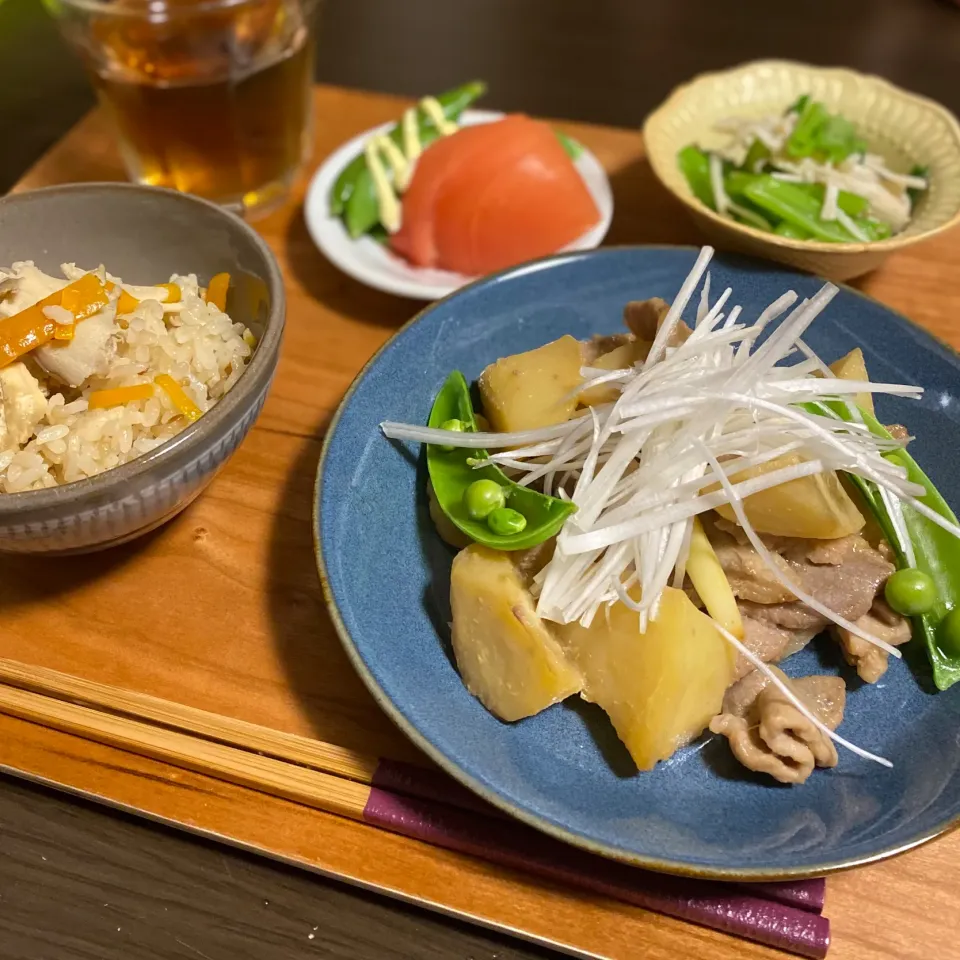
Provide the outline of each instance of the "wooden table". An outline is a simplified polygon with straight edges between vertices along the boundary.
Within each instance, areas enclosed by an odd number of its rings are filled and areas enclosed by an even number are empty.
[[[288,205],[258,226],[281,260],[287,284],[289,332],[276,384],[259,423],[229,466],[200,500],[175,522],[140,543],[93,557],[55,564],[57,589],[29,561],[0,562],[0,602],[7,613],[0,649],[3,655],[159,695],[379,755],[411,757],[414,750],[378,711],[348,668],[326,620],[309,542],[312,483],[320,440],[332,409],[362,363],[416,307],[362,287],[337,272],[318,254],[307,236],[300,208],[305,179]],[[552,885],[237,786],[5,716],[0,718],[0,763],[188,829],[468,917],[497,921],[544,943],[605,957],[775,957],[777,952],[597,897],[572,894]],[[960,892],[959,835],[887,863],[834,877],[828,884],[827,912],[834,922],[834,960],[947,957],[956,954],[955,900]],[[611,173],[617,207],[610,242],[698,242],[680,210],[655,183],[637,133],[580,124],[560,124],[589,144]],[[960,342],[959,236],[955,233],[899,256],[861,286],[952,342]],[[19,189],[69,181],[122,178],[122,170],[102,117],[93,113],[22,180]],[[359,130],[398,115],[401,100],[323,87],[316,90],[317,161]],[[200,583],[205,586],[203,619],[176,615]]]
[[[518,939],[397,902],[269,860],[85,802],[10,777],[0,776],[0,956],[8,960],[330,960],[557,960],[557,954]]]

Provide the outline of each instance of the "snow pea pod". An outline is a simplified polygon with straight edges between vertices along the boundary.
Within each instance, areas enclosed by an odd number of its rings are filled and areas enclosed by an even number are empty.
[[[576,509],[574,503],[545,495],[512,482],[494,465],[475,468],[468,462],[487,458],[486,451],[467,448],[444,449],[438,445],[429,444],[426,452],[428,471],[438,504],[446,515],[462,532],[475,541],[494,549],[508,551],[526,549],[537,545],[558,533],[564,522]],[[503,488],[508,507],[522,515],[527,524],[521,532],[497,535],[484,519],[471,519],[464,502],[465,491],[477,480],[491,480]],[[477,432],[477,425],[467,382],[460,371],[454,371],[449,376],[435,399],[428,423],[430,427],[440,428],[449,420],[459,420],[466,432]]]
[[[583,145],[576,139],[560,131],[555,131],[555,134],[564,150],[572,161],[576,162],[583,153],[584,149]]]
[[[729,188],[742,195],[760,209],[808,233],[813,239],[829,242],[855,242],[857,238],[839,222],[822,220],[820,216],[822,200],[799,185],[779,180],[769,175],[759,175],[751,179],[749,174],[731,173],[727,178]],[[871,240],[877,239],[874,222],[864,219],[855,221]]]
[[[802,190],[796,189],[794,185],[776,179],[768,175],[761,175],[743,187],[743,195],[761,209],[806,232],[814,239],[829,242],[848,242],[853,239],[850,233],[837,223],[820,219],[820,206],[815,199]]]
[[[754,173],[761,173],[772,156],[770,149],[763,142],[758,139],[754,139],[749,149],[742,165],[745,170]]]
[[[867,215],[869,208],[869,202],[866,198],[848,191],[838,190],[837,204],[839,208],[852,217],[859,218]],[[822,205],[825,194],[825,188],[823,184],[812,184],[812,193]]]
[[[710,178],[709,157],[705,152],[691,145],[679,150],[677,157],[677,161],[679,168],[697,199],[711,209],[717,209]]]
[[[726,176],[724,182],[726,191],[731,198],[742,199],[746,188],[751,185],[762,181],[763,174],[750,173],[740,170],[732,170]],[[863,217],[868,212],[869,202],[865,197],[841,189],[838,193],[837,206],[846,213],[855,218]],[[822,183],[797,183],[789,182],[789,186],[792,196],[796,192],[804,194],[817,204],[807,203],[804,207],[804,211],[817,211],[818,216],[824,200],[825,188]],[[778,181],[776,177],[770,178],[782,184],[787,181]]]
[[[376,198],[364,155],[362,151],[342,171],[332,187],[329,198],[330,213],[340,216],[345,213],[352,198],[359,193],[365,196],[372,205],[375,217],[370,226],[376,223]],[[486,84],[481,81],[474,81],[441,94],[436,98],[448,120],[456,121],[464,110],[481,97],[486,92]],[[425,146],[437,138],[438,132],[433,122],[421,107],[417,107],[418,130],[421,143]],[[386,133],[397,146],[402,148],[402,127],[398,122]],[[359,209],[355,215],[359,219]]]
[[[922,638],[931,664],[934,682],[938,689],[945,690],[960,680],[960,653],[943,633],[940,626],[950,612],[960,608],[960,540],[917,511],[905,502],[902,508],[908,535],[913,548],[917,569],[930,576],[936,588],[937,598],[929,612],[913,617],[914,639]],[[876,484],[869,480],[848,473],[849,478],[860,492],[866,505],[875,517],[896,555],[898,568],[903,569],[908,566],[902,544]],[[925,492],[918,500],[947,520],[957,524],[956,516],[937,489],[904,448],[885,455],[906,468],[908,479],[924,488]],[[849,409],[842,403],[836,401],[803,405],[812,412],[848,421],[852,419]],[[891,439],[889,432],[874,416],[860,407],[862,420],[875,436]]]
[[[774,228],[773,233],[784,238],[796,240],[810,240],[810,233],[784,221],[782,221]]]

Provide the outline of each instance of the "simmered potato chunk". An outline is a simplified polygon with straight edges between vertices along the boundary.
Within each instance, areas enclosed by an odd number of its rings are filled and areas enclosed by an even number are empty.
[[[609,371],[630,368],[639,360],[644,358],[649,349],[650,344],[643,341],[635,340],[623,344],[597,358],[588,366]],[[579,398],[579,404],[586,406],[591,406],[616,401],[620,394],[618,390],[611,384],[602,384],[583,391]]]
[[[721,708],[724,693],[734,678],[734,653],[708,616],[699,611],[683,591],[667,587],[663,593],[657,619],[649,624],[645,633],[639,633],[638,615],[620,602],[612,606],[607,617],[601,610],[587,629],[576,623],[560,627],[560,639],[564,650],[583,675],[583,697],[603,707],[640,770],[649,770],[701,733]]]
[[[572,336],[565,336],[534,350],[502,358],[486,368],[478,381],[485,413],[494,431],[505,432],[532,429],[566,421],[573,415],[577,405],[576,389],[582,382],[580,345]]]
[[[858,347],[852,350],[846,355],[830,365],[830,369],[837,378],[847,380],[868,381],[869,379],[862,350]],[[873,414],[875,413],[873,401],[871,393],[861,393],[854,396],[857,405]]]
[[[796,479],[749,496],[742,501],[748,519],[757,532],[774,535],[818,539],[835,539],[860,531],[866,521],[844,489],[835,471]],[[732,482],[738,482],[800,462],[801,458],[794,453],[743,471],[731,477]],[[736,522],[736,515],[728,504],[716,508],[718,514],[728,521]],[[703,492],[716,489],[716,485],[712,485]]]
[[[506,553],[474,544],[457,554],[453,564],[451,579],[451,603],[453,614],[453,646],[457,664],[466,686],[490,711],[503,720],[514,721],[534,714],[580,690],[581,680],[576,670],[566,659],[557,640],[546,623],[537,615],[532,598],[524,583],[521,572]]]

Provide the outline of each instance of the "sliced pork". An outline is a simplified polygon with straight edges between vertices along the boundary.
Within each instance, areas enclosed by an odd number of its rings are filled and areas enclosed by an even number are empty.
[[[710,722],[710,731],[727,737],[735,757],[748,769],[767,774],[784,783],[803,783],[817,767],[835,767],[838,757],[832,741],[795,706],[767,675],[755,670],[736,683],[725,694],[722,713]],[[813,676],[790,680],[776,668],[771,668],[829,729],[835,729],[842,719],[845,702],[845,686],[841,677]]]
[[[834,540],[819,540],[766,536],[761,537],[772,554],[779,574],[848,621],[857,622],[864,617],[863,628],[886,639],[887,632],[900,637],[904,626],[889,619],[896,616],[877,597],[895,568],[889,557],[889,550],[875,549],[863,536],[856,534]],[[831,623],[829,619],[795,598],[777,577],[766,560],[759,555],[738,526],[717,518],[707,531],[737,601],[743,620],[746,647],[765,662],[778,662],[795,653]],[[856,666],[862,678],[879,677],[885,670],[887,654],[873,644],[845,631],[838,637],[849,662]],[[753,668],[744,656],[739,657],[736,675],[741,678]],[[876,618],[870,612],[877,607]]]
[[[834,626],[832,630],[840,645],[846,661],[857,669],[858,676],[866,682],[875,684],[887,670],[889,655],[886,651],[844,628]],[[869,611],[854,622],[858,627],[895,647],[908,641],[912,634],[910,620],[892,610],[883,598],[878,596]]]

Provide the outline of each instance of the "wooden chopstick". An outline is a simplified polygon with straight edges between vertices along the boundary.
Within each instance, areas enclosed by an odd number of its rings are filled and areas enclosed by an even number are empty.
[[[352,819],[363,821],[365,808],[371,793],[371,787],[343,777],[326,773],[298,764],[263,756],[249,751],[89,707],[66,702],[44,694],[0,683],[0,711],[36,723],[246,787]]]
[[[44,695],[54,715],[56,701],[80,704],[191,734],[197,737],[260,754],[361,783],[370,784],[379,762],[378,758],[355,752],[334,744],[276,730],[149,695],[87,680],[57,671],[0,657],[0,681],[9,687]],[[38,714],[36,722],[44,723],[43,717]],[[34,701],[37,710],[44,704]]]

